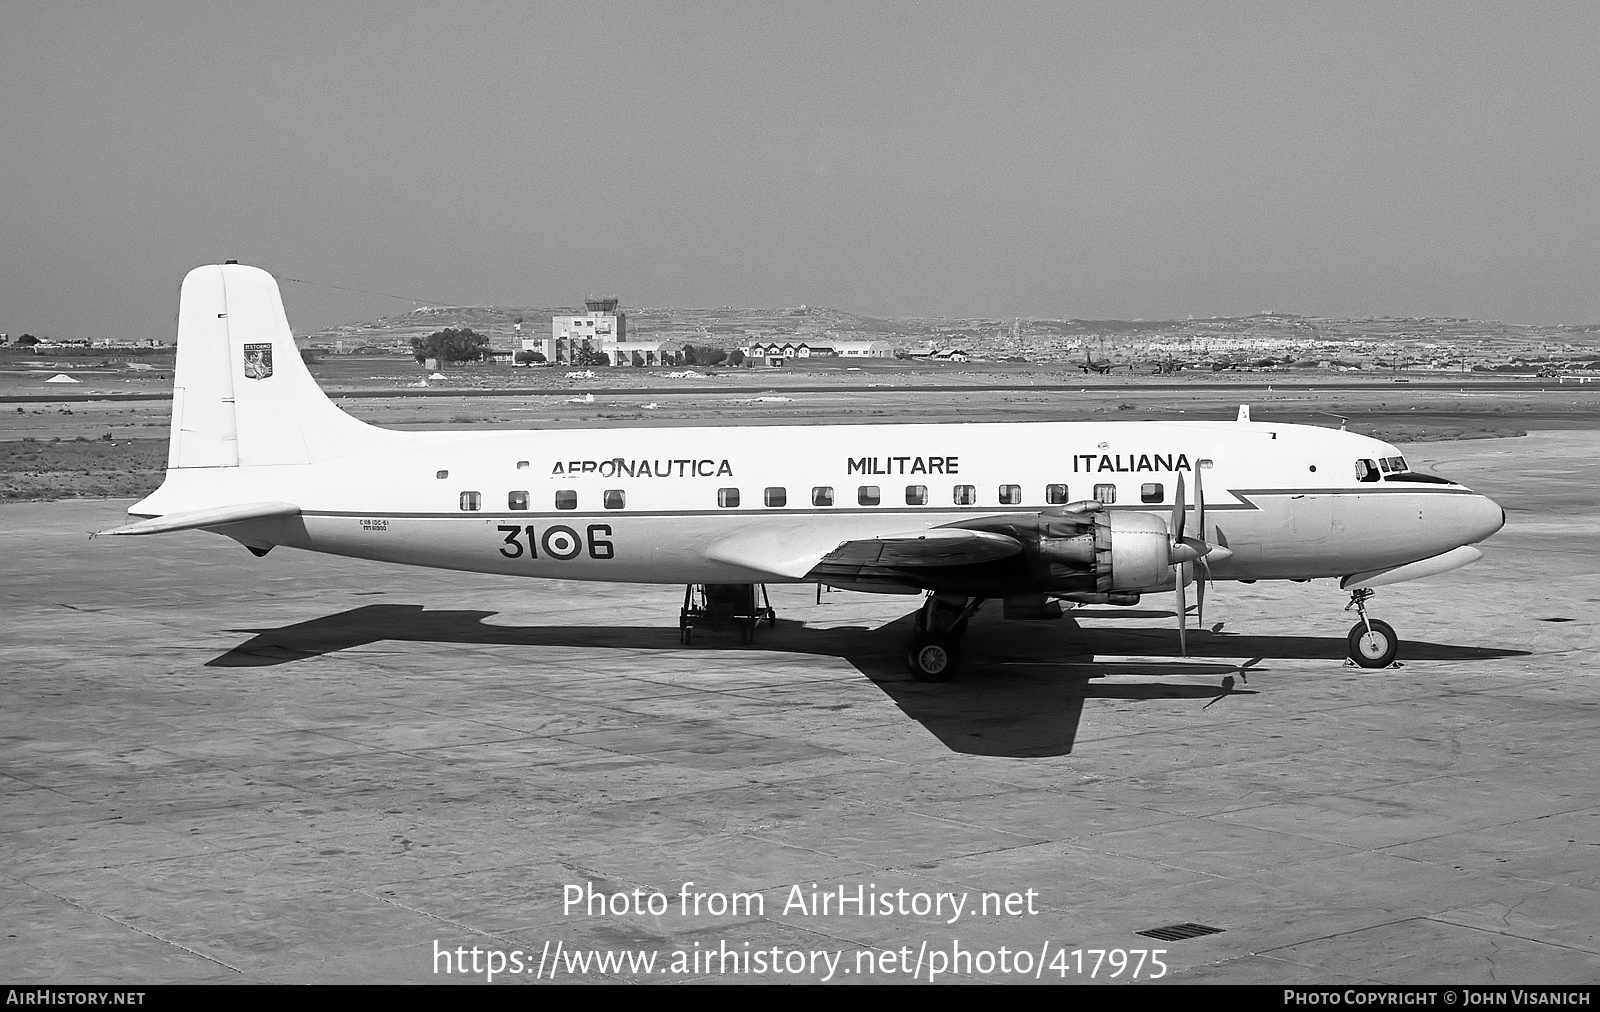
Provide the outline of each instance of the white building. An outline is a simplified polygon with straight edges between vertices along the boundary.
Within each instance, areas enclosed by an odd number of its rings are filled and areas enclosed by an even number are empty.
[[[877,341],[842,341],[834,343],[834,351],[838,356],[859,358],[863,357],[886,358],[894,358],[894,347],[887,342]]]
[[[833,355],[832,345],[813,345],[806,342],[763,342],[757,341],[742,349],[748,358],[809,358],[815,356]]]
[[[530,341],[523,341],[524,350],[540,350],[551,364],[570,364],[576,362],[582,352],[606,354],[613,364],[618,364],[618,343],[626,343],[626,314],[618,311],[619,298],[614,297],[586,299],[586,314],[552,317],[550,340],[537,342],[539,347],[529,348]]]

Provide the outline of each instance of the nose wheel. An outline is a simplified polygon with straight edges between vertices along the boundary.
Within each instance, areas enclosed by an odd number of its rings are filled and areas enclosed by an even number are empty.
[[[1356,609],[1360,620],[1350,630],[1347,639],[1349,658],[1363,668],[1377,669],[1394,665],[1399,646],[1399,640],[1393,628],[1384,621],[1369,618],[1366,612],[1366,602],[1376,594],[1372,589],[1363,588],[1351,591],[1351,600],[1344,610]]]

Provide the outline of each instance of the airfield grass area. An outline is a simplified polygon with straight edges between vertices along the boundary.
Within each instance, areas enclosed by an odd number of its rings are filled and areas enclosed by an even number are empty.
[[[91,440],[81,436],[71,440],[0,440],[0,500],[36,500],[84,497],[129,497],[147,494],[161,483],[167,457],[166,439]]]

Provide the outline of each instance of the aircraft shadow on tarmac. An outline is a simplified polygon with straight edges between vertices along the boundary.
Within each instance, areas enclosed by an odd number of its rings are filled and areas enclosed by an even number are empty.
[[[1180,658],[1175,628],[1084,630],[1070,615],[1054,622],[1006,623],[982,614],[973,621],[964,645],[963,672],[952,681],[938,684],[913,681],[898,654],[910,631],[911,615],[881,627],[812,628],[790,619],[759,628],[755,644],[741,645],[735,631],[696,629],[696,646],[680,646],[675,627],[503,626],[486,623],[496,611],[428,610],[422,605],[374,604],[277,628],[229,630],[255,635],[207,663],[208,667],[264,667],[284,664],[384,641],[672,651],[711,649],[812,654],[845,659],[954,752],[1019,758],[1066,755],[1073,749],[1085,699],[1153,700],[1174,699],[1206,700],[1205,707],[1231,696],[1256,694],[1235,684],[1271,670],[1262,664],[1271,659],[1323,659],[1337,665],[1345,656],[1344,638],[1238,635],[1191,629],[1188,635],[1189,659]],[[1523,651],[1406,642],[1404,659],[1470,661],[1525,655]],[[1220,684],[1158,681],[1094,684],[1104,677],[1220,679]],[[1170,661],[1096,660],[1096,655],[1174,658]],[[1138,617],[1171,619],[1172,613],[1149,612]]]

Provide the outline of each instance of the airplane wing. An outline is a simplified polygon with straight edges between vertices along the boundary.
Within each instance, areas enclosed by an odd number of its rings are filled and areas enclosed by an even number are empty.
[[[145,535],[215,527],[247,521],[296,516],[301,512],[300,507],[286,502],[262,502],[175,513],[148,519],[98,533],[117,536],[128,535]]]
[[[740,533],[719,540],[704,550],[707,558],[792,579],[802,579],[820,565],[859,567],[864,566],[909,568],[974,564],[1016,555],[1024,549],[1019,541],[1004,534],[952,528],[937,528],[920,531],[841,540],[838,524],[820,521]]]

